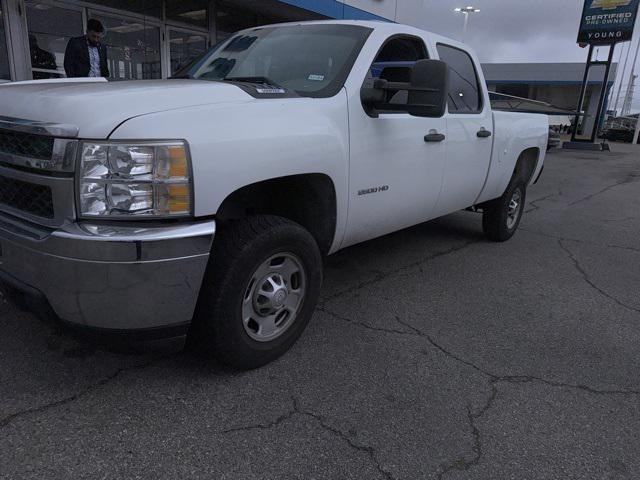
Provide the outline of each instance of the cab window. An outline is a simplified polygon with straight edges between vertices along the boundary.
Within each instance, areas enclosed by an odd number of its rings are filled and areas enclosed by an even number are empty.
[[[449,78],[448,107],[449,113],[457,114],[472,113],[479,113],[482,109],[482,95],[478,75],[473,61],[468,53],[458,48],[443,44],[438,44],[437,49],[440,60],[444,61],[449,67]]]

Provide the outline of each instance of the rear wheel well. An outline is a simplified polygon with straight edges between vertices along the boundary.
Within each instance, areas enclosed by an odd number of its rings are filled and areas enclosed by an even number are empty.
[[[537,166],[540,155],[540,149],[535,147],[524,150],[520,155],[517,161],[514,171],[514,176],[520,176],[524,180],[527,185],[531,182],[532,178]]]
[[[245,186],[231,193],[222,203],[216,215],[217,220],[224,226],[224,222],[244,218],[251,215],[267,214],[280,216],[296,222],[308,230],[315,239],[322,253],[326,255],[329,251],[333,242],[336,228],[336,194],[332,180],[325,174],[304,174],[270,179]]]

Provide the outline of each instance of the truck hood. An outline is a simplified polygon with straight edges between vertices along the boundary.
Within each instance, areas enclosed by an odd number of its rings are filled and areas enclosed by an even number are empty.
[[[43,82],[24,84],[7,84],[0,86],[0,116],[12,117],[35,121],[69,124],[79,127],[79,138],[104,139],[121,123],[131,118],[147,114],[207,104],[252,102],[256,100],[236,86],[217,82],[190,80],[150,80],[143,81],[67,83],[61,82]]]

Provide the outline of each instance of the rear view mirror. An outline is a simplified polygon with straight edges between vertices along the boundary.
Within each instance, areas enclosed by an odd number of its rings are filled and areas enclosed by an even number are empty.
[[[416,116],[437,118],[443,116],[446,110],[448,86],[448,81],[449,69],[446,63],[439,60],[420,60],[414,65],[408,95],[407,110],[409,114]]]

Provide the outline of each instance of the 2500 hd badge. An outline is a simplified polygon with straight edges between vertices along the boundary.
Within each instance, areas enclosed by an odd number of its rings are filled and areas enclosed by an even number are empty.
[[[379,187],[375,187],[367,189],[359,190],[358,193],[359,196],[388,191],[390,186],[386,185]]]

